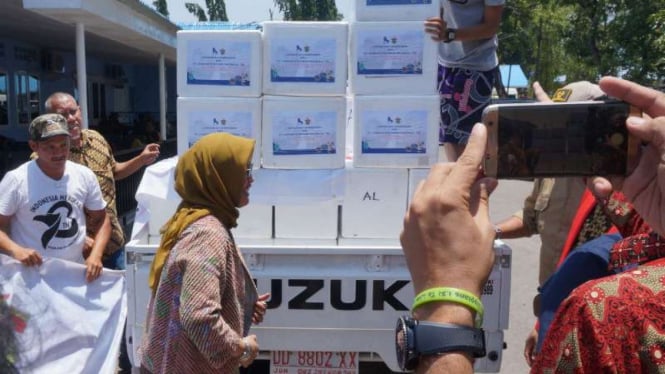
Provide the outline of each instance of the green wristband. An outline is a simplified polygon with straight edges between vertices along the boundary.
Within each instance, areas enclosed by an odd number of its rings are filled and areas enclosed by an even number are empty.
[[[415,297],[412,309],[413,311],[418,307],[431,302],[440,301],[456,303],[469,308],[476,313],[475,324],[478,329],[482,326],[484,311],[483,305],[480,299],[470,292],[460,289],[448,287],[436,287],[422,291]]]

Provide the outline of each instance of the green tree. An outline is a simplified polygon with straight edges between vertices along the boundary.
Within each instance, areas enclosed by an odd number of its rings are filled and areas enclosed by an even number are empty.
[[[308,20],[315,21],[331,21],[340,20],[344,17],[338,11],[334,0],[274,0],[275,4],[284,15],[284,20],[299,21],[304,21]]]
[[[564,48],[561,36],[568,26],[570,15],[573,11],[572,7],[561,6],[558,1],[550,0],[542,0],[535,2],[531,0],[514,0],[506,3],[499,35],[499,59],[501,64],[519,64],[532,82],[539,81],[545,90],[550,91],[558,87],[557,77],[564,75],[570,62]]]
[[[499,58],[501,63],[520,64],[532,82],[538,80],[547,91],[551,92],[563,83],[579,80],[597,81],[602,75],[618,75],[648,85],[658,85],[665,77],[665,0],[597,0],[581,2],[574,0],[511,0],[506,5],[499,35]],[[565,82],[560,82],[559,77],[565,77]]]
[[[153,0],[153,6],[155,7],[156,11],[168,18],[169,14],[166,0]]]
[[[228,17],[224,0],[206,0],[207,16],[205,11],[199,4],[195,3],[185,3],[186,9],[197,18],[200,22],[211,21],[228,21]]]

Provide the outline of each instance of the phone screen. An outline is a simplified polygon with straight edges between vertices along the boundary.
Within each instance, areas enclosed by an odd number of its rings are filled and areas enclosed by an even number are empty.
[[[616,101],[607,102],[598,101],[594,102],[537,104],[498,105],[497,118],[496,178],[520,178],[595,175],[626,175],[629,155],[632,151],[625,122],[630,113],[631,108],[627,103]]]

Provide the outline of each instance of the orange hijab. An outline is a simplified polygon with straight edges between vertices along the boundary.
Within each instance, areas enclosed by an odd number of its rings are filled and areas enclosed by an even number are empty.
[[[243,191],[246,175],[246,171],[252,157],[255,140],[236,136],[226,133],[215,133],[204,136],[179,158],[175,172],[175,191],[183,198],[176,212],[162,228],[162,238],[152,263],[149,279],[149,286],[155,294],[163,267],[172,248],[180,235],[190,224],[203,217],[211,214],[221,221],[224,226],[229,229],[235,227],[239,213],[237,208]]]

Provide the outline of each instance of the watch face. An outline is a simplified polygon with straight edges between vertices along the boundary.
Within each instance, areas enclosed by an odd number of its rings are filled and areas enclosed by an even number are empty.
[[[417,357],[414,351],[414,344],[413,329],[415,322],[410,316],[403,316],[398,319],[395,334],[396,334],[395,339],[396,354],[399,367],[404,371],[413,370],[417,363]]]

